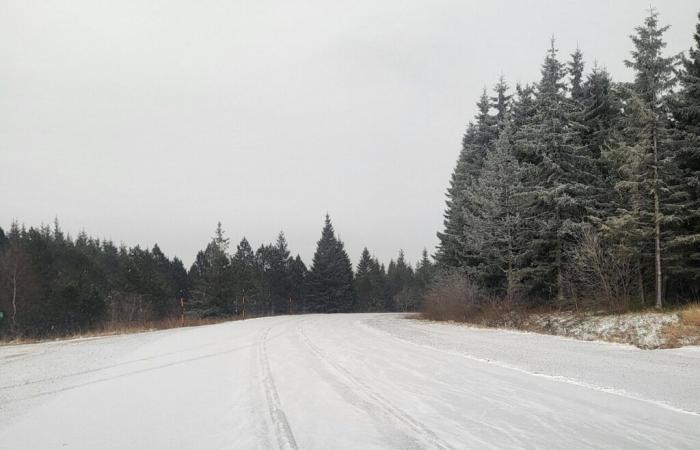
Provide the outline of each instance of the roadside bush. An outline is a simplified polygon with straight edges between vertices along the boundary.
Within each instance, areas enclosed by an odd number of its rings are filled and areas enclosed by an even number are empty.
[[[461,274],[452,272],[443,275],[439,277],[427,292],[424,299],[423,314],[424,317],[431,320],[443,320],[466,321],[473,315],[479,312],[484,299],[484,295],[468,278]]]
[[[591,227],[586,227],[581,232],[577,244],[570,255],[566,278],[568,297],[564,304],[558,306],[568,308],[590,310],[602,309],[612,312],[622,312],[630,309],[636,299],[636,295],[639,290],[639,269],[636,255],[623,245],[616,245],[605,238]]]

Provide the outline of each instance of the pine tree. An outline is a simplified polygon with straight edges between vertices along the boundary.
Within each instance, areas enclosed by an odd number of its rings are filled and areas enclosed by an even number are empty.
[[[466,142],[473,139],[474,126],[470,123],[463,139],[463,144],[455,168],[452,173],[449,186],[446,195],[446,207],[443,217],[444,230],[437,233],[439,241],[435,257],[436,261],[443,266],[455,268],[460,266],[464,252],[461,245],[461,234],[464,227],[464,193],[470,183],[467,167],[469,163],[468,149]]]
[[[432,284],[435,277],[435,267],[429,257],[427,250],[423,249],[420,261],[416,265],[414,283],[418,292],[418,297],[422,298],[426,291]]]
[[[463,219],[465,212],[471,206],[466,202],[465,195],[479,175],[485,156],[498,134],[498,125],[496,119],[489,113],[491,105],[485,88],[477,105],[478,111],[475,123],[470,123],[464,136],[462,144],[462,149],[447,192],[446,210],[444,216],[444,231],[437,234],[440,241],[436,255],[436,260],[445,267],[451,267],[455,268],[473,266],[477,264],[470,246],[465,246],[463,235],[464,224]]]
[[[271,288],[272,296],[273,314],[288,313],[291,308],[291,293],[290,272],[289,268],[290,260],[290,254],[284,233],[281,230],[275,245],[271,247],[271,255],[270,266],[266,274]]]
[[[587,75],[583,88],[582,102],[583,106],[583,123],[582,138],[583,142],[588,148],[588,152],[596,159],[600,158],[601,151],[605,146],[612,143],[614,126],[618,118],[622,105],[612,89],[612,80],[608,72],[604,69],[594,65],[591,73]]]
[[[510,299],[515,291],[517,283],[517,270],[516,259],[520,252],[518,238],[521,234],[522,222],[521,210],[522,198],[521,169],[512,149],[512,133],[507,127],[500,137],[494,150],[487,155],[481,175],[473,190],[468,193],[468,201],[475,205],[479,214],[467,214],[465,218],[465,235],[469,241],[477,243],[477,250],[480,256],[481,264],[473,273],[482,284],[505,293]]]
[[[307,312],[323,312],[330,313],[351,311],[354,307],[355,296],[353,286],[353,275],[351,262],[344,248],[344,244],[336,236],[329,215],[326,215],[324,227],[314,255],[311,269],[308,278],[308,292],[306,306]]]
[[[678,142],[677,162],[680,173],[679,187],[682,195],[679,221],[675,236],[671,244],[679,254],[679,262],[676,272],[683,282],[691,283],[691,289],[697,297],[697,287],[700,280],[700,12],[694,35],[695,47],[690,49],[687,56],[683,56],[681,69],[679,74],[680,90],[673,104],[672,112],[676,127],[675,137]]]
[[[651,226],[654,245],[655,306],[660,309],[663,304],[663,277],[662,264],[664,247],[669,238],[664,227],[677,220],[674,204],[673,179],[678,176],[676,167],[670,147],[669,124],[667,119],[668,103],[668,94],[675,83],[674,72],[675,57],[663,57],[662,52],[666,44],[662,38],[668,26],[660,27],[658,21],[658,13],[652,9],[642,25],[635,29],[636,33],[631,36],[634,46],[631,59],[624,63],[636,72],[628,107],[629,111],[626,124],[635,137],[626,165],[628,176],[619,186],[639,192],[641,201],[640,208],[628,208],[626,215],[631,211],[641,227]]]
[[[498,81],[494,88],[495,96],[491,97],[491,107],[496,110],[495,118],[499,131],[503,129],[508,122],[512,95],[508,94],[509,88],[505,80],[504,76],[500,76]]]
[[[232,258],[232,277],[234,281],[234,287],[233,291],[235,304],[235,313],[238,315],[243,313],[246,306],[248,314],[254,310],[255,301],[258,293],[257,288],[256,262],[254,253],[250,244],[244,236],[237,246],[236,252]]]
[[[575,104],[566,96],[565,68],[557,58],[557,51],[553,40],[541,69],[542,77],[537,87],[534,115],[516,132],[516,151],[523,163],[523,181],[525,196],[528,200],[524,206],[523,219],[527,225],[522,236],[523,262],[521,273],[531,293],[537,296],[554,296],[559,302],[563,301],[565,256],[584,219],[592,213],[591,204],[594,197],[591,187],[596,185],[597,174],[594,162],[581,142]]]
[[[571,56],[571,60],[568,64],[568,71],[570,78],[570,86],[571,97],[575,102],[580,103],[583,99],[584,95],[583,82],[583,74],[584,70],[583,53],[578,47]]]
[[[231,269],[231,262],[227,254],[229,239],[224,237],[224,232],[219,221],[214,236],[204,251],[200,251],[197,255],[195,262],[190,270],[192,280],[192,307],[199,310],[202,315],[218,315],[231,313],[234,308],[233,302],[234,296]]]
[[[412,267],[406,262],[404,251],[400,250],[396,261],[391,260],[387,272],[387,282],[388,294],[385,300],[385,311],[403,311],[414,310],[417,305],[417,299],[413,289],[414,273]]]
[[[306,266],[298,254],[294,259],[290,258],[289,267],[290,293],[291,302],[290,309],[290,313],[304,312],[305,308],[306,286],[308,274],[308,271]]]
[[[362,252],[360,260],[358,263],[355,274],[355,287],[357,295],[357,311],[368,311],[371,302],[372,290],[372,281],[370,272],[372,263],[372,258],[367,248],[365,247]]]

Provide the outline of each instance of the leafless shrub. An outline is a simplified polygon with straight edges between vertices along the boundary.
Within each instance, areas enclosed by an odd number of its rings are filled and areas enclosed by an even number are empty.
[[[469,317],[479,312],[482,303],[484,299],[484,295],[468,278],[461,274],[455,273],[448,273],[439,278],[428,291],[424,299],[424,307],[423,314],[425,318],[432,320],[445,320],[468,321]]]
[[[131,326],[140,327],[152,320],[152,313],[143,296],[131,293],[115,292],[111,292],[107,300],[108,306],[108,322],[106,326],[109,328],[116,328],[120,326]]]
[[[638,276],[637,259],[631,251],[621,245],[616,245],[603,238],[598,232],[591,227],[587,227],[582,230],[575,248],[572,252],[566,278],[569,292],[569,305],[560,305],[586,309],[605,309],[615,312],[625,311],[630,308],[637,290]]]
[[[465,275],[453,272],[442,275],[433,284],[426,294],[423,303],[423,317],[430,320],[448,320],[471,323],[486,326],[511,326],[518,327],[523,321],[526,314],[524,310],[520,305],[514,292],[505,297],[488,294],[477,286]]]

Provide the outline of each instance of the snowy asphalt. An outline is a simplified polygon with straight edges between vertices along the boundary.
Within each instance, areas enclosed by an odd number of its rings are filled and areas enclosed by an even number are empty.
[[[397,314],[284,316],[149,333],[0,347],[0,450],[47,449],[324,449],[613,448],[700,448],[700,347],[647,351],[628,346],[498,330],[483,330],[451,324],[438,324],[406,319]]]

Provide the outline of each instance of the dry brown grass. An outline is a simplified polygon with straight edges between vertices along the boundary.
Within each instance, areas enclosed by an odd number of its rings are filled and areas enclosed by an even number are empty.
[[[691,304],[686,307],[682,310],[680,314],[681,320],[684,325],[700,327],[700,304]]]
[[[184,321],[179,318],[170,318],[140,323],[109,323],[99,327],[81,332],[66,335],[50,336],[39,338],[17,337],[10,340],[4,340],[0,338],[0,345],[14,345],[29,344],[50,341],[69,340],[74,339],[129,334],[185,327],[189,327],[216,324],[240,319],[236,317],[222,317],[218,318],[212,317],[205,318],[189,317],[185,317]]]
[[[700,345],[700,304],[689,304],[678,312],[680,321],[676,324],[666,326],[663,331],[664,337],[666,342],[665,346],[673,348],[685,345]]]

